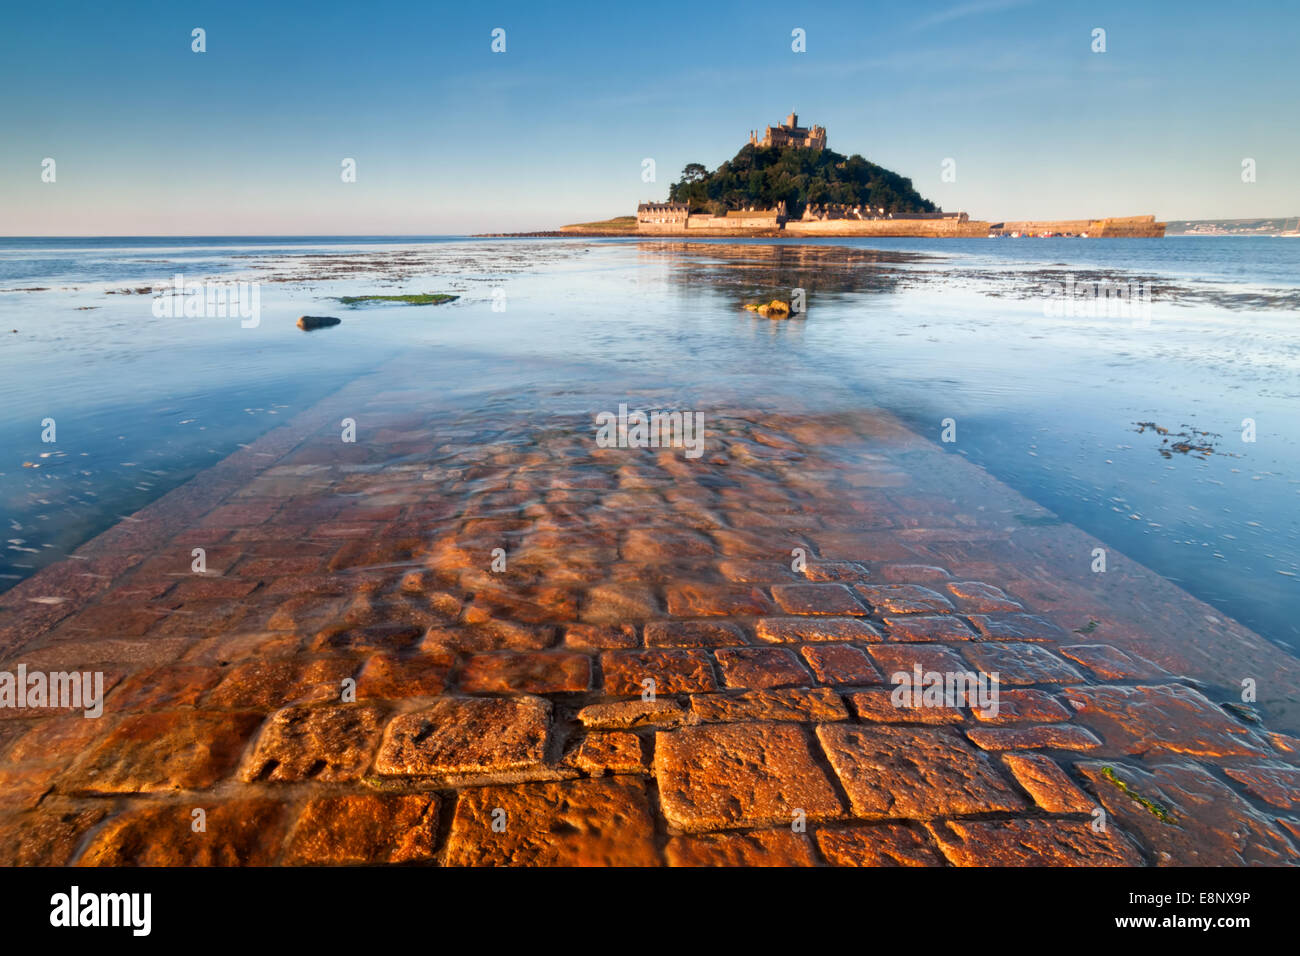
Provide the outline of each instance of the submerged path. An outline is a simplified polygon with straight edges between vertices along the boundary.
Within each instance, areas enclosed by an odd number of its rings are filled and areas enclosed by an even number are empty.
[[[98,719],[71,710],[0,708],[0,844],[5,864],[310,864],[315,863],[960,865],[1003,864],[1296,864],[1300,850],[1300,661],[1113,550],[1094,573],[1096,541],[884,414],[827,416],[736,407],[707,412],[705,452],[596,448],[592,418],[427,408],[427,393],[389,372],[357,382],[0,596],[0,671],[103,671],[106,694]],[[897,706],[891,675],[999,674],[999,706]],[[356,420],[356,442],[341,441],[342,418]],[[1242,702],[1243,681],[1254,682],[1259,700]]]

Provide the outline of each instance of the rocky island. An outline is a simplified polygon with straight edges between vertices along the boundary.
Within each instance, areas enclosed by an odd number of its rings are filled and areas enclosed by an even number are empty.
[[[845,156],[828,148],[825,127],[800,127],[797,113],[790,113],[778,127],[768,126],[762,138],[752,132],[748,143],[731,159],[711,172],[701,163],[687,164],[678,182],[671,185],[667,200],[641,202],[635,216],[563,226],[558,235],[800,236],[957,237],[1164,237],[1165,225],[1152,215],[1049,221],[996,221],[971,219],[966,212],[946,212],[917,192],[909,178],[872,163],[860,155]]]

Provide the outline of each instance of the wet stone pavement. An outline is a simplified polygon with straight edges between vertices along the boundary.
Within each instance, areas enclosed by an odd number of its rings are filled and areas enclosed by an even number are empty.
[[[707,414],[704,457],[688,460],[680,449],[598,449],[590,416],[513,417],[422,407],[420,395],[377,378],[352,385],[0,597],[0,670],[104,672],[103,716],[48,708],[0,709],[0,850],[5,864],[878,865],[1294,865],[1300,858],[1300,713],[1294,695],[1300,661],[1113,551],[1104,575],[1089,570],[1097,542],[886,415],[803,415],[737,407]],[[891,675],[921,671],[1000,675],[998,712],[962,705],[895,706]],[[1239,706],[1244,679],[1258,682],[1259,701]],[[357,442],[341,442],[339,422],[356,419]]]

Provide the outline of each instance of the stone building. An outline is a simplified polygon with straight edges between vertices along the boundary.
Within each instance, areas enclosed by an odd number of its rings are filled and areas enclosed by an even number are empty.
[[[804,128],[799,126],[797,114],[792,112],[787,117],[784,123],[777,127],[767,126],[763,137],[760,141],[755,131],[751,131],[750,145],[769,147],[773,146],[784,147],[790,146],[820,150],[826,148],[826,130],[819,126]]]
[[[663,202],[645,202],[638,205],[637,213],[638,229],[685,229],[689,216],[689,207],[686,203]]]
[[[667,202],[662,203],[648,202],[639,204],[637,212],[637,232],[678,234],[686,232],[729,234],[775,232],[783,228],[787,218],[787,206],[782,200],[769,210],[752,207],[727,211],[719,215],[704,213],[691,214],[687,204]]]
[[[860,220],[897,219],[906,220],[921,219],[952,220],[962,223],[970,221],[968,216],[965,212],[903,213],[886,213],[884,207],[872,207],[868,205],[830,204],[810,204],[805,207],[801,220],[805,222],[835,220]]]
[[[874,208],[869,206],[840,204],[821,204],[811,203],[806,206],[802,216],[803,221],[837,220],[844,219],[869,219],[884,216],[884,207]]]

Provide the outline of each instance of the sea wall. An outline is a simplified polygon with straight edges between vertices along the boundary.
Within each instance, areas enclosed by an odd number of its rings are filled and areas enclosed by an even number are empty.
[[[686,225],[683,221],[669,222],[642,222],[637,223],[636,232],[643,233],[666,234],[680,234],[685,232]]]
[[[1095,219],[1040,221],[1008,221],[994,225],[992,231],[1000,234],[1018,232],[1030,236],[1038,236],[1044,233],[1054,234],[1058,233],[1079,235],[1085,233],[1090,237],[1164,237],[1166,223],[1156,221],[1153,215],[1146,216],[1110,217]]]
[[[1156,222],[1154,216],[1137,216],[1135,217],[1109,217],[1094,222],[1095,234],[1099,236],[1116,237],[1161,237],[1165,235],[1166,223]],[[1089,235],[1094,235],[1094,231],[1090,228]]]
[[[811,221],[789,220],[782,225],[775,217],[691,215],[684,230],[680,223],[640,223],[638,232],[663,235],[739,236],[744,235],[835,236],[924,237],[983,237],[988,235],[989,223],[984,221],[964,222],[954,219],[815,220]]]
[[[1166,223],[1156,221],[1154,215],[1094,219],[990,222],[982,220],[962,221],[958,219],[910,218],[863,220],[840,219],[826,220],[788,220],[782,226],[776,217],[691,215],[685,223],[638,223],[637,232],[641,234],[715,236],[772,235],[802,237],[980,237],[1017,232],[1030,236],[1049,234],[1086,234],[1090,237],[1164,237]]]
[[[691,215],[687,222],[688,231],[705,230],[716,230],[749,232],[780,229],[780,222],[776,216],[729,216]]]
[[[784,232],[789,235],[804,236],[867,236],[890,237],[986,237],[989,231],[989,223],[985,221],[962,221],[955,219],[931,219],[820,220],[787,222]]]

